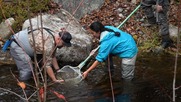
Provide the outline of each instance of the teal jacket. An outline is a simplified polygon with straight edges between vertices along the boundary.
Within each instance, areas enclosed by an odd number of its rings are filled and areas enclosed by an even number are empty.
[[[137,46],[132,36],[129,34],[125,32],[124,32],[117,28],[112,26],[104,26],[107,28],[114,30],[115,32],[119,32],[120,33],[120,37],[114,35],[116,34],[114,32],[110,32],[106,31],[102,32],[100,38],[100,47],[97,55],[96,58],[97,61],[102,62],[106,60],[109,54],[111,54],[119,56],[121,58],[131,58],[135,56],[137,54],[138,50]]]

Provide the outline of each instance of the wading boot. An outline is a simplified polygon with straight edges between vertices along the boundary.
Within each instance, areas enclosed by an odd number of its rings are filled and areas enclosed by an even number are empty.
[[[173,41],[174,40],[170,39],[169,35],[166,35],[162,36],[162,38],[161,47],[165,49],[169,47],[173,48],[177,48],[176,47],[173,43]]]
[[[148,21],[143,24],[142,25],[142,26],[147,27],[153,26],[157,25],[156,20],[156,18],[154,17],[148,18]]]

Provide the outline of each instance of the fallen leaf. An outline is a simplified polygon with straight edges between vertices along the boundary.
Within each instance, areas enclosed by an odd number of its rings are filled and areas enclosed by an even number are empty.
[[[26,87],[26,84],[23,82],[18,82],[17,84],[23,89],[27,88]]]
[[[42,86],[39,90],[39,94],[42,101],[44,97],[44,88]]]
[[[63,95],[58,93],[58,92],[50,90],[59,98],[62,99],[66,102],[67,102],[65,96],[63,96]]]

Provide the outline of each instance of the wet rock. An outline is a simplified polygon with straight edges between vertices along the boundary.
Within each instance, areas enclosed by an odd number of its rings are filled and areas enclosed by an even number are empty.
[[[15,22],[14,18],[9,18],[5,20],[5,21],[0,24],[0,38],[4,39],[8,39],[9,35],[10,37],[11,32],[10,28],[11,30],[10,26]]]
[[[178,27],[175,26],[170,24],[169,26],[169,30],[170,36],[175,37],[179,36],[178,35]],[[179,30],[180,32],[181,34],[181,29]]]
[[[9,92],[3,91],[1,92],[0,90],[0,96],[2,96],[8,94],[9,94]]]
[[[10,55],[9,50],[8,50],[5,52],[0,51],[0,65],[9,64],[14,64],[14,62],[11,56]]]

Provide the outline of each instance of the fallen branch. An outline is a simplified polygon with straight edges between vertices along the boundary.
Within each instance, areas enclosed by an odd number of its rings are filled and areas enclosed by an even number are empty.
[[[6,91],[11,93],[26,101],[28,101],[28,100],[22,97],[18,94],[10,90],[3,88],[0,87],[0,90]]]

